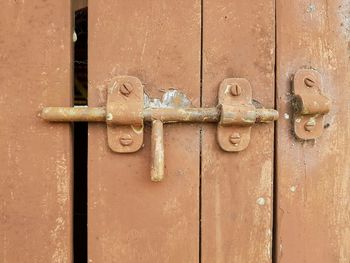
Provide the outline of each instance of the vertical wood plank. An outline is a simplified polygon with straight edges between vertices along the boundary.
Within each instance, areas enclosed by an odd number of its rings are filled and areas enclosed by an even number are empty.
[[[72,262],[72,193],[71,189],[72,175],[71,132],[68,124],[48,124],[37,116],[43,106],[70,106],[72,101],[71,68],[72,28],[70,1],[46,0],[48,1],[2,1],[0,12],[0,123],[0,244],[0,262]]]
[[[89,175],[88,184],[89,192],[88,245],[90,262],[197,262],[199,253],[199,225],[199,131],[198,126],[185,124],[164,125],[165,157],[165,180],[157,184],[150,181],[151,156],[150,127],[146,126],[144,146],[140,151],[130,154],[117,154],[110,151],[107,144],[106,127],[100,124],[92,124],[89,128]],[[111,78],[117,75],[131,75],[137,77],[143,82],[145,91],[152,97],[160,99],[165,89],[174,88],[184,92],[193,102],[195,106],[199,106],[200,76],[200,0],[183,1],[180,5],[177,1],[107,0],[90,0],[89,5],[89,106],[103,106],[106,102],[106,90]]]
[[[221,150],[216,141],[216,127],[203,126],[202,163],[202,262],[271,262],[272,216],[273,143],[274,138],[273,124],[255,126],[252,130],[251,142],[247,149],[238,153],[226,153]],[[204,0],[203,12],[203,106],[215,106],[217,102],[217,94],[220,82],[225,78],[236,77],[246,78],[252,83],[253,97],[268,107],[274,108],[274,49],[275,45],[274,32],[274,0],[250,0],[246,1],[236,0],[222,0],[214,1]]]
[[[350,261],[350,207],[349,203],[350,185],[350,109],[349,105],[350,93],[349,57],[350,53],[349,45],[350,41],[350,2],[343,0],[319,0],[309,1],[303,0],[289,1],[277,1],[277,80],[278,94],[277,101],[281,116],[286,116],[279,121],[278,129],[277,166],[277,177],[278,187],[276,253],[277,262],[305,262],[312,263],[339,262],[344,263]],[[313,68],[322,74],[325,94],[332,100],[331,112],[327,115],[323,134],[318,140],[305,142],[297,141],[292,133],[290,101],[291,101],[291,84],[290,79],[297,70],[302,67]]]

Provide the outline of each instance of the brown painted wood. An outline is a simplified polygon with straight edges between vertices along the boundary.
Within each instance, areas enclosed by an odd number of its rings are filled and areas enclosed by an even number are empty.
[[[70,106],[72,98],[71,71],[71,50],[72,46],[71,11],[70,1],[46,0],[48,1],[2,1],[0,12],[0,119],[0,240],[0,262],[72,262],[72,174],[71,133],[69,125],[47,123],[38,118],[38,114],[44,105]]]
[[[86,0],[74,0],[72,1],[74,10],[76,11],[80,9],[86,8],[88,5],[88,1]]]
[[[349,15],[350,5],[348,1],[336,0],[317,0],[311,1],[301,0],[291,1],[283,0],[277,2],[277,67],[278,107],[283,118],[279,121],[277,141],[277,176],[278,188],[276,252],[276,261],[281,263],[294,262],[323,263],[340,262],[344,263],[350,261],[350,207],[349,203],[350,185],[349,177],[350,173],[350,114],[349,101],[350,97],[349,52],[350,32]],[[313,68],[320,72],[323,78],[324,92],[332,101],[331,111],[326,118],[326,127],[321,137],[314,141],[305,142],[297,141],[292,133],[290,101],[291,97],[291,77],[300,67]]]
[[[119,154],[111,152],[107,145],[106,128],[105,124],[91,124],[89,128],[89,170],[88,189],[89,193],[88,244],[90,262],[198,262],[199,252],[199,129],[197,125],[183,124],[164,125],[165,161],[165,176],[163,181],[158,183],[151,182],[150,177],[151,162],[150,127],[146,127],[144,146],[139,152],[128,154]],[[89,5],[89,106],[103,106],[106,102],[106,89],[115,75],[131,75],[137,77],[143,82],[145,91],[152,97],[160,98],[165,90],[173,88],[183,91],[194,102],[194,106],[199,106],[200,86],[200,0],[162,2],[158,1],[128,0],[90,0]]]
[[[202,154],[202,262],[271,262],[272,214],[273,141],[274,139],[273,124],[264,125],[260,124],[252,128],[251,141],[247,149],[238,153],[226,153],[221,150],[216,141],[216,127],[208,125],[203,126]],[[270,0],[250,0],[246,1],[236,0],[221,0],[215,1],[205,0],[203,8],[204,12],[203,41],[203,106],[214,106],[217,102],[217,94],[220,82],[225,78],[238,77],[246,78],[252,83],[253,97],[268,107],[274,108],[274,1]]]

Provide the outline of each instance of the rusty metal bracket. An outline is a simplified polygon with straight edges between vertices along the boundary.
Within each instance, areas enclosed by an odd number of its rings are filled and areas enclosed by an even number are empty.
[[[141,147],[143,143],[143,85],[138,78],[127,76],[118,76],[111,80],[112,85],[108,89],[106,112],[107,134],[109,147],[114,151],[120,153],[129,153],[138,151]]]
[[[247,148],[250,141],[251,126],[256,122],[256,118],[257,116],[255,107],[252,103],[252,91],[250,83],[246,79],[240,78],[231,78],[229,79],[225,79],[221,84],[219,90],[218,98],[221,109],[221,117],[217,129],[217,139],[220,146],[224,151],[233,152],[237,152]]]
[[[163,124],[181,122],[213,122],[218,123],[217,138],[218,143],[223,150],[230,152],[237,152],[246,148],[249,144],[251,127],[254,123],[269,122],[277,120],[278,112],[273,109],[256,108],[252,103],[252,92],[250,84],[246,79],[238,78],[225,79],[220,85],[219,94],[219,103],[217,107],[209,108],[152,108],[144,106],[143,87],[138,78],[126,76],[118,76],[111,81],[112,85],[108,89],[107,103],[106,108],[102,107],[71,108],[67,107],[47,107],[43,109],[40,115],[44,120],[58,122],[91,121],[107,123],[108,144],[113,151],[120,153],[128,153],[137,151],[142,147],[143,139],[143,125],[145,121],[152,122],[152,134],[151,138],[152,154],[151,181],[161,181],[164,176],[164,143]]]
[[[326,96],[322,94],[322,77],[320,73],[315,70],[309,69],[300,69],[295,73],[293,81],[293,88],[292,90],[294,94],[293,104],[294,112],[293,121],[295,134],[299,139],[306,140],[314,139],[320,136],[324,129],[324,115],[330,111],[331,102]]]

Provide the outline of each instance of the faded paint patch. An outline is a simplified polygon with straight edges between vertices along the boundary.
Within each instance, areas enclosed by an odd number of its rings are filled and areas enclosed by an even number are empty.
[[[216,258],[218,263],[224,262],[223,254],[223,245],[222,247],[223,239],[223,233],[222,235],[223,228],[221,223],[222,218],[221,217],[222,207],[220,183],[218,181],[218,177],[215,177],[215,241],[216,247],[215,252]]]
[[[297,188],[296,186],[291,186],[290,189],[291,192],[296,192]]]
[[[57,158],[55,171],[57,180],[57,201],[59,205],[63,207],[65,206],[69,196],[69,177],[67,160],[64,153],[60,158]]]
[[[265,162],[264,163],[262,167],[261,172],[260,185],[264,187],[264,192],[269,192],[271,189],[270,184],[271,186],[272,174],[272,162],[269,160]]]
[[[309,4],[306,11],[309,13],[312,13],[316,11],[316,7],[315,4],[311,3],[312,4]]]
[[[266,204],[266,202],[265,198],[261,197],[259,197],[256,202],[258,205],[262,206]]]
[[[255,240],[256,236],[261,236],[261,242],[266,245],[262,246],[250,246],[248,252],[249,255],[260,255],[264,258],[271,259],[272,255],[272,233],[271,229],[272,215],[271,206],[269,202],[271,196],[272,164],[271,160],[266,160],[261,167],[260,178],[259,182],[256,184],[260,186],[255,194],[259,197],[255,200],[255,205],[252,217],[254,228],[250,231],[249,236],[249,240]],[[236,262],[242,262],[245,260],[241,259],[242,260]]]
[[[191,106],[192,104],[185,94],[175,89],[170,89],[163,94],[162,99],[151,99],[145,92],[144,95],[144,107],[147,108],[187,108]]]
[[[52,256],[52,262],[56,263],[67,262],[68,260],[68,252],[67,254],[68,249],[66,244],[60,240],[62,234],[65,230],[65,221],[63,217],[58,217],[56,220],[55,228],[51,231],[50,236],[52,241],[55,245],[56,247]]]

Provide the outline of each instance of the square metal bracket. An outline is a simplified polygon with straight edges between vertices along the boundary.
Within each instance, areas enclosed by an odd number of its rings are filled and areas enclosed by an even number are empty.
[[[320,73],[315,70],[309,69],[300,69],[294,74],[293,85],[294,101],[293,99],[294,114],[293,118],[294,132],[298,139],[307,140],[318,138],[323,133],[324,127],[324,115],[329,112],[331,103],[329,99],[322,94],[322,77]]]
[[[106,108],[106,114],[107,130],[108,144],[112,151],[120,153],[130,153],[138,151],[142,147],[143,141],[143,132],[144,128],[143,123],[144,92],[142,83],[138,78],[129,76],[116,76],[111,81],[111,85],[108,89],[107,103]]]
[[[229,152],[236,152],[241,151],[248,147],[250,141],[251,127],[256,122],[256,111],[254,106],[252,103],[252,89],[248,80],[243,78],[230,78],[222,81],[219,89],[218,98],[218,102],[221,108],[221,117],[217,129],[217,141],[222,150]]]

